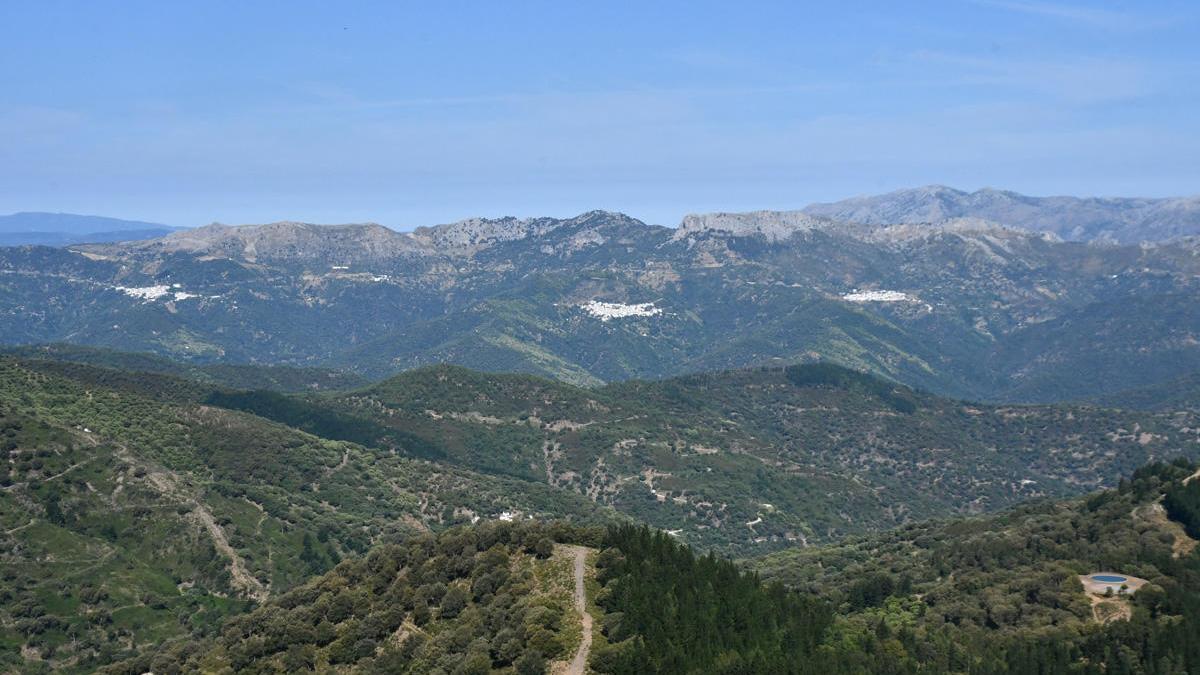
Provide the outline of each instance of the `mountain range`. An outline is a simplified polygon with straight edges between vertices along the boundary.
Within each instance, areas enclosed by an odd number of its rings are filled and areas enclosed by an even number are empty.
[[[949,218],[979,218],[1012,227],[1052,233],[1066,240],[1081,241],[1103,241],[1125,244],[1134,244],[1146,241],[1161,241],[1200,234],[1200,197],[1173,198],[1081,198],[1068,196],[1032,197],[1008,191],[987,188],[969,192],[939,185],[901,190],[881,195],[854,198],[831,203],[812,204],[803,210],[807,214],[870,224],[923,223],[940,221]]]
[[[584,385],[727,368],[827,360],[948,396],[996,401],[1055,401],[1108,395],[1158,384],[1200,368],[1200,321],[1195,300],[1200,274],[1197,240],[1188,238],[1143,245],[1064,241],[1054,236],[966,216],[929,223],[869,224],[792,212],[691,215],[676,229],[648,225],[622,214],[597,211],[566,219],[476,219],[403,233],[374,224],[325,226],[289,222],[247,226],[213,225],[137,242],[0,248],[0,342],[10,344],[65,342],[153,352],[193,361],[331,367],[374,378],[442,361],[490,371],[534,373]]]
[[[573,218],[475,219],[402,233],[375,224],[207,226],[143,240],[0,248],[0,486],[0,667],[23,672],[558,672],[575,661],[595,672],[963,672],[1056,671],[1054,664],[1165,664],[1186,673],[1200,616],[1194,549],[1200,532],[1198,404],[1200,240],[1184,236],[1153,242],[1081,241],[968,213],[896,224],[797,212],[695,214],[672,229],[597,210]],[[1084,578],[1107,569],[1138,580],[1137,596],[1089,594]]]
[[[160,237],[180,229],[156,223],[118,219],[109,217],[61,213],[33,212],[20,212],[0,217],[0,246],[44,245],[49,246],[61,246],[75,243],[128,241]]]

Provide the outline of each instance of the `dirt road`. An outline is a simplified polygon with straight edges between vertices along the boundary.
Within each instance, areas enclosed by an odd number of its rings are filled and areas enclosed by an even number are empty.
[[[575,584],[574,597],[576,608],[580,615],[582,624],[582,636],[580,644],[566,671],[567,675],[585,675],[592,639],[593,619],[587,609],[587,605],[584,578],[588,549],[581,546],[568,546],[574,558],[574,580]]]

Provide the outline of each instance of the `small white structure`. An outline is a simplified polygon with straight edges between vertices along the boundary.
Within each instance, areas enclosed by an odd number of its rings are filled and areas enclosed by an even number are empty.
[[[115,290],[119,291],[129,296],[141,299],[145,302],[151,302],[158,299],[170,296],[176,301],[180,301],[200,297],[199,295],[180,290],[181,285],[177,283],[170,285],[158,285],[142,287],[134,287],[114,286]]]
[[[634,304],[612,303],[593,300],[580,306],[584,311],[604,322],[614,319],[633,317],[648,317],[661,314],[661,309],[655,306],[653,302]]]
[[[162,297],[171,291],[171,287],[166,285],[154,285],[156,286],[138,287],[128,287],[118,286],[114,288],[119,291],[127,295],[149,301]]]
[[[871,290],[861,291],[856,289],[855,291],[842,295],[842,299],[849,302],[861,303],[874,302],[899,302],[912,300],[913,298],[907,294],[902,292],[890,290]]]

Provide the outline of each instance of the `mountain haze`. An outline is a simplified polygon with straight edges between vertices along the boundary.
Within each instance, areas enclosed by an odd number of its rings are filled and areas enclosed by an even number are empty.
[[[105,242],[128,241],[160,237],[179,229],[156,223],[77,214],[36,212],[21,212],[0,217],[0,246],[42,245],[57,246],[88,242]]]
[[[1065,196],[1035,197],[989,188],[968,192],[940,185],[932,185],[919,188],[900,190],[882,195],[858,197],[830,203],[813,204],[803,209],[806,214],[869,224],[923,223],[966,217],[981,218],[1008,226],[1052,233],[1066,240],[1097,241],[1131,244],[1147,241],[1161,241],[1200,234],[1200,197],[1172,198],[1082,198]]]

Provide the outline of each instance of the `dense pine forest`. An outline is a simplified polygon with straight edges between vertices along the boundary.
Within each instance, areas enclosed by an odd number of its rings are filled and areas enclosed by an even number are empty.
[[[610,529],[598,561],[600,584],[598,602],[605,611],[605,635],[612,643],[595,653],[591,666],[600,673],[626,674],[645,673],[691,673],[695,671],[719,671],[723,673],[786,673],[792,664],[810,658],[832,619],[827,603],[786,590],[781,585],[763,586],[755,574],[742,572],[732,562],[709,555],[699,556],[664,532],[649,531],[647,527],[624,526]]]
[[[1174,485],[1166,491],[1163,504],[1169,516],[1174,520],[1182,524],[1189,536],[1200,539],[1200,481],[1190,480],[1185,483]]]
[[[605,609],[604,632],[610,644],[595,652],[591,665],[596,672],[617,674],[714,672],[729,673],[794,672],[811,659],[832,621],[830,606],[822,600],[789,591],[779,584],[764,586],[755,574],[742,571],[731,562],[711,555],[699,556],[667,534],[644,527],[626,526],[609,529],[597,565],[601,588],[596,602]]]

